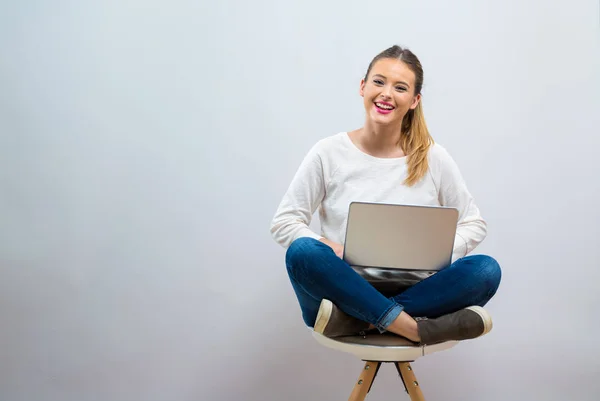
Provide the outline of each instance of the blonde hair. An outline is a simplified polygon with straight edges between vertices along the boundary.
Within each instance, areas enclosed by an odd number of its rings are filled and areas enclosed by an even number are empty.
[[[428,130],[425,119],[421,100],[415,109],[409,110],[403,119],[401,127],[401,133],[399,145],[407,156],[408,166],[408,175],[404,182],[405,185],[410,186],[414,185],[426,174],[429,167],[428,160],[428,152],[434,141]],[[390,58],[399,60],[405,63],[415,75],[415,83],[414,96],[421,94],[423,82],[423,68],[418,58],[410,50],[401,48],[400,46],[395,45],[379,53],[370,63],[365,76],[365,80],[367,79],[370,71],[375,62],[384,58]]]
[[[428,160],[428,152],[434,141],[429,132],[425,121],[422,104],[420,102],[414,110],[410,110],[405,116],[402,122],[401,134],[399,144],[407,156],[408,164],[408,175],[405,180],[404,184],[411,186],[418,182],[427,172],[429,167]]]

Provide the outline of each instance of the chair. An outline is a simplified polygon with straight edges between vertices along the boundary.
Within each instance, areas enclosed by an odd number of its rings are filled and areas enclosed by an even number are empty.
[[[349,336],[332,339],[322,335],[309,328],[317,341],[322,345],[336,350],[353,354],[365,362],[364,367],[350,395],[349,401],[363,401],[370,390],[379,369],[383,363],[393,363],[397,370],[404,384],[405,390],[409,394],[411,401],[425,401],[422,392],[410,363],[421,357],[432,353],[449,349],[456,345],[458,341],[451,341],[427,346],[419,346],[408,340],[390,333],[377,334],[369,334],[365,336]]]

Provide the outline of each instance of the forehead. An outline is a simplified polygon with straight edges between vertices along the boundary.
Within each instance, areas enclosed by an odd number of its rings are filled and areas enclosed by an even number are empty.
[[[398,59],[385,58],[375,62],[370,72],[370,76],[373,76],[377,74],[385,77],[389,80],[396,81],[402,81],[414,86],[415,75],[408,66],[408,65]]]

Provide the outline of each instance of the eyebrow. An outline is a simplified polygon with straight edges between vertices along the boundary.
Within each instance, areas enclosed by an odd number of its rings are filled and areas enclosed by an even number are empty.
[[[386,77],[380,74],[376,74],[372,77],[374,78],[375,77],[380,77],[384,79],[388,79]],[[409,87],[411,86],[407,83],[403,81],[399,81],[395,83],[400,83],[406,85],[408,87]]]

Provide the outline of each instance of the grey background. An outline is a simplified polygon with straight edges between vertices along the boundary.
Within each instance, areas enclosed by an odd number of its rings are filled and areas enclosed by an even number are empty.
[[[383,2],[329,1],[280,2],[231,0],[218,2],[125,0],[117,1],[4,1],[0,14],[0,401],[203,400],[346,400],[363,364],[353,357],[318,346],[305,328],[283,264],[284,251],[269,238],[269,222],[302,157],[318,139],[360,126],[365,116],[357,85],[373,55],[395,43],[411,47],[422,60],[425,70],[424,109],[433,136],[454,156],[489,225],[489,237],[476,252],[493,254],[504,268],[503,284],[489,307],[496,326],[489,336],[419,360],[413,364],[428,400],[597,400],[600,396],[600,357],[598,308],[600,184],[597,151],[600,141],[600,9],[597,1],[405,1]],[[407,399],[391,365],[382,369],[368,399]]]

